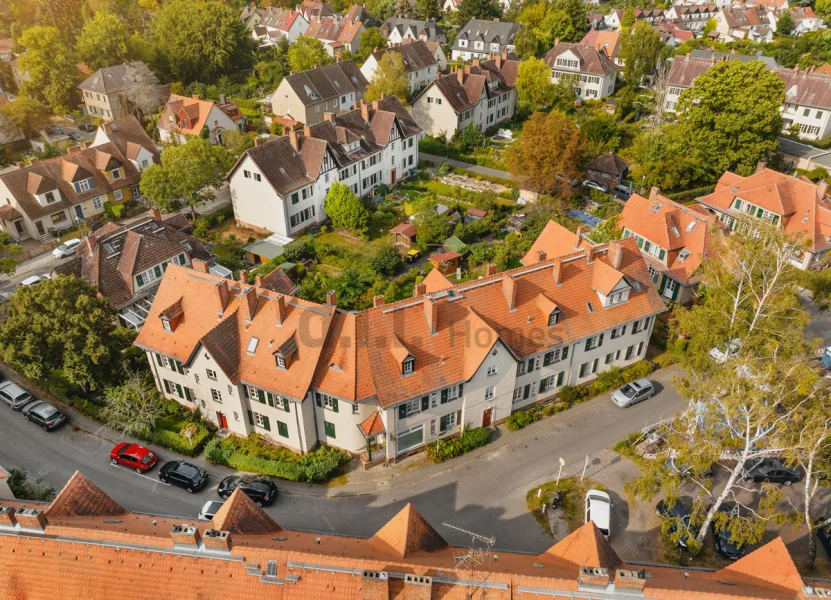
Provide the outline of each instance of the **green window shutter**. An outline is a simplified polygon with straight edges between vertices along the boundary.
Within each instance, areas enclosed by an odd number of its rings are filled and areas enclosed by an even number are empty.
[[[568,358],[569,348],[570,347],[566,346],[562,348],[561,356],[561,360],[564,360]],[[624,326],[624,330],[625,332],[625,328]]]
[[[598,344],[598,348],[602,346],[604,339],[604,333],[601,333],[599,337]]]
[[[775,226],[777,224],[779,220],[779,216],[777,215],[776,214],[773,218],[772,222]]]
[[[403,419],[406,418],[407,414],[406,404],[402,404],[400,405],[399,406],[399,419]]]
[[[336,437],[335,434],[335,425],[332,423],[328,422],[324,422],[324,426],[325,434],[328,437],[332,437],[332,438]]]
[[[643,248],[645,252],[649,252],[649,251],[651,247],[651,242],[647,241],[644,242],[644,246]]]
[[[659,260],[663,260],[666,254],[664,249],[661,249],[660,252],[659,256]]]
[[[275,403],[274,396],[269,392],[267,392],[266,395],[268,405],[272,407],[275,407]]]
[[[266,416],[262,416],[263,422],[263,427],[265,430],[269,431],[271,430],[270,425],[269,418]]]
[[[175,362],[177,371],[181,374],[184,374],[184,369],[182,363],[178,361]]]
[[[160,366],[164,366],[162,357],[159,353],[155,353],[156,360],[158,365]]]
[[[738,198],[737,197],[734,208],[739,209],[740,209],[741,205],[741,200]]]
[[[463,383],[459,383],[458,386],[458,397],[461,398],[463,394]]]
[[[563,383],[564,376],[564,372],[560,372],[557,378],[557,384],[556,382],[557,387],[561,386]]]
[[[288,433],[288,429],[286,424],[280,421],[275,422],[277,423],[278,434],[282,437],[288,438],[289,437]]]
[[[429,406],[429,396],[423,396],[421,400],[421,410],[424,411],[428,410]]]
[[[332,408],[333,412],[337,413],[339,412],[338,407],[338,401],[336,398],[332,398]]]
[[[553,356],[554,354],[553,352],[549,352],[544,355],[543,364],[543,366],[547,366],[551,364],[553,360]]]
[[[762,217],[764,212],[763,208],[759,207],[757,210],[757,217],[761,218]]]
[[[447,403],[448,399],[448,390],[444,388],[441,392],[441,404]]]
[[[248,399],[249,397],[249,390],[247,385],[243,385],[243,391],[244,397]]]
[[[286,398],[282,398],[283,408],[284,412],[289,412],[291,411],[289,403],[289,400]]]
[[[442,416],[440,419],[440,426],[439,428],[441,432],[442,432],[446,431],[447,427],[447,416]]]
[[[143,277],[141,274],[137,274],[136,277],[137,285],[140,287],[144,285]]]
[[[255,422],[254,421],[253,412],[250,410],[247,411],[248,415],[249,423],[253,426]]]
[[[547,378],[544,378],[540,380],[539,388],[539,392],[542,393],[546,391]]]
[[[180,254],[179,257],[179,264],[181,265],[186,265],[185,254]]]
[[[456,422],[457,426],[461,426],[461,410],[458,410],[457,413],[456,418]]]
[[[163,382],[166,393],[171,393],[170,383],[166,380],[163,379]]]
[[[637,239],[637,244],[639,248],[642,248],[643,246],[643,238],[639,237]]]
[[[162,276],[162,270],[160,266],[158,265],[157,264],[154,268],[154,272],[157,278]]]
[[[590,344],[592,340],[588,339],[586,341],[585,347],[585,351],[589,351],[591,348]]]
[[[186,387],[184,387],[184,392],[187,400],[193,403],[193,399],[192,394],[190,388]]]
[[[263,390],[259,389],[257,391],[257,399],[260,403],[265,404],[265,394]]]
[[[177,394],[180,398],[183,398],[184,396],[183,392],[182,387],[180,384],[176,383],[175,385]]]

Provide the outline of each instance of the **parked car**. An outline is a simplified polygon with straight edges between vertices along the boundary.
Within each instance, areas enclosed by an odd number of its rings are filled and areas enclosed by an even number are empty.
[[[610,528],[611,500],[609,494],[600,490],[592,489],[587,492],[585,499],[585,518],[584,522],[592,521],[597,526],[601,533],[606,539],[610,539]]]
[[[96,127],[90,124],[83,123],[79,125],[78,124],[78,129],[85,132],[94,132],[96,129]]]
[[[623,201],[628,200],[634,192],[625,186],[618,183],[612,190],[612,195],[618,198]]]
[[[599,182],[592,180],[583,180],[583,186],[592,189],[605,193],[608,193],[609,189],[607,186]]]
[[[38,425],[47,431],[52,431],[58,427],[66,421],[66,416],[59,410],[47,402],[41,401],[34,401],[23,407],[22,412],[25,419]]]
[[[198,515],[199,520],[207,521],[211,521],[222,506],[223,504],[222,502],[212,501],[207,501],[202,507]]]
[[[63,243],[52,251],[52,255],[56,258],[60,259],[72,256],[74,256],[78,247],[81,243],[81,239],[77,238],[73,238]]]
[[[656,392],[654,385],[647,379],[642,378],[624,385],[613,393],[611,398],[613,403],[622,408],[627,408],[654,396]]]
[[[163,465],[159,471],[158,476],[160,481],[185,488],[190,493],[194,493],[202,489],[208,481],[208,475],[205,470],[189,463],[183,460],[167,462]]]
[[[20,286],[32,286],[39,285],[45,281],[46,281],[52,278],[49,274],[40,274],[31,276],[21,281]]]
[[[64,131],[59,127],[55,127],[51,132],[53,135],[60,136],[64,135]]]
[[[15,410],[22,410],[28,404],[34,401],[34,398],[26,391],[14,383],[8,381],[0,384],[0,399]]]
[[[713,348],[709,353],[711,359],[718,364],[722,364],[728,359],[737,355],[740,351],[742,347],[742,339],[734,338],[722,346]]]
[[[749,461],[745,463],[743,477],[745,482],[763,482],[780,483],[787,486],[802,480],[802,472],[797,468],[792,468],[786,465],[778,459],[767,458],[765,459]]]
[[[815,521],[816,532],[817,536],[827,555],[831,558],[831,522],[831,515],[825,515]]]
[[[127,442],[122,442],[114,447],[110,454],[112,464],[122,465],[135,470],[138,473],[143,473],[147,471],[155,465],[158,459],[157,455],[148,449],[140,445]]]
[[[661,500],[656,507],[656,512],[659,517],[666,519],[674,519],[666,533],[670,535],[677,531],[679,522],[685,529],[689,530],[691,514],[692,512],[688,502],[679,499],[670,507],[665,500]],[[682,537],[677,541],[676,546],[680,549],[687,550],[691,533]]]
[[[238,488],[248,495],[259,506],[270,505],[276,498],[278,493],[276,485],[270,480],[265,478],[248,475],[231,475],[222,480],[219,484],[217,491],[220,497],[227,499]]]
[[[82,138],[79,133],[75,132],[70,132],[66,135],[68,135],[68,137],[74,141],[79,142],[83,139]]]
[[[718,530],[715,518],[710,526],[713,534],[715,548],[719,554],[731,560],[737,560],[742,557],[747,553],[746,544],[739,545],[731,541],[732,531],[728,525]],[[738,509],[736,502],[723,502],[717,511],[731,515]]]

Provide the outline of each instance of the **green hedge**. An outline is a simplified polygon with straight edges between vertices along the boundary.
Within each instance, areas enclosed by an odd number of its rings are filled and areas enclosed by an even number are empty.
[[[490,441],[490,432],[487,428],[481,427],[480,428],[468,429],[463,432],[461,436],[444,440],[438,440],[434,443],[428,444],[426,449],[427,455],[433,462],[440,463],[456,457],[480,447],[484,446]]]
[[[518,411],[509,416],[506,422],[506,426],[509,430],[516,431],[523,428],[535,421],[562,411],[568,408],[570,404],[560,401],[544,405],[536,405],[524,410]]]
[[[349,460],[349,456],[342,451],[326,446],[321,446],[307,455],[298,455],[284,448],[268,445],[255,433],[247,438],[230,437],[223,439],[215,438],[209,442],[205,448],[205,456],[209,462],[242,471],[255,473],[288,480],[307,483],[324,482],[339,474],[342,466]]]
[[[679,201],[690,200],[710,194],[715,190],[715,185],[706,186],[669,194],[664,194],[668,199]]]
[[[209,430],[204,425],[200,424],[196,433],[191,440],[177,432],[166,429],[159,428],[154,430],[151,434],[148,441],[171,451],[187,456],[193,457],[199,455],[212,436]]]
[[[648,376],[653,371],[653,366],[649,361],[641,360],[628,367],[623,369],[615,367],[598,375],[597,379],[592,382],[588,387],[588,392],[590,396],[595,396],[619,387],[634,380]]]

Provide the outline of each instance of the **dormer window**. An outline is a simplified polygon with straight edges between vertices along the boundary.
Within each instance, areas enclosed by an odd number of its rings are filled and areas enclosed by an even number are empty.
[[[163,330],[167,332],[171,332],[173,331],[170,320],[166,318],[162,317],[161,320],[162,322]]]
[[[111,173],[113,181],[114,181],[118,180],[122,178],[121,174],[121,170],[120,168],[116,168],[111,171]]]
[[[48,192],[44,195],[46,203],[47,204],[51,204],[57,202],[58,200],[53,192],[49,191],[51,192]]]
[[[275,358],[275,363],[278,369],[287,370],[290,366],[296,355],[298,348],[294,334],[292,334],[273,354]]]
[[[560,313],[560,309],[558,308],[550,313],[548,320],[548,326],[551,327],[557,324],[559,320]]]
[[[406,375],[414,372],[414,365],[415,361],[414,357],[410,356],[402,362],[402,375]]]
[[[87,179],[83,179],[74,183],[74,188],[77,194],[83,193],[88,191],[92,189],[92,182],[91,177]]]
[[[286,369],[286,359],[282,355],[275,353],[276,366],[282,369]]]

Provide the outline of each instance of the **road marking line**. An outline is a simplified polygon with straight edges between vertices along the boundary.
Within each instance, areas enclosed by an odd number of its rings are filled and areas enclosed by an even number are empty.
[[[109,462],[110,466],[119,469],[124,470],[137,476],[142,477],[151,481],[155,483],[158,483],[169,486],[172,484],[161,481],[157,478],[150,477],[142,473],[136,473],[134,469],[129,469],[120,465]]]

